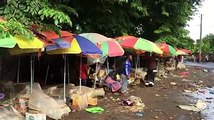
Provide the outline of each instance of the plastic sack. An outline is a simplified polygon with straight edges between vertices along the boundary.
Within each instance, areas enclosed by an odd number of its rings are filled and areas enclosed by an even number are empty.
[[[73,109],[78,110],[79,111],[84,109],[88,107],[88,98],[87,94],[73,94],[72,99],[72,105]]]
[[[61,117],[65,114],[63,110],[64,109],[61,109],[60,105],[52,98],[48,96],[41,91],[41,87],[39,86],[35,87],[37,88],[34,87],[34,88],[31,94],[30,94],[29,107],[31,109],[40,111],[45,114],[49,117],[53,119],[61,119]]]
[[[13,108],[11,107],[10,109],[4,108],[0,108],[0,120],[24,120],[24,119],[23,115],[22,117],[21,114],[17,113],[19,112],[17,111]]]
[[[93,106],[97,105],[98,98],[97,100],[97,98],[93,98],[89,97],[88,100],[88,105],[92,105]]]
[[[69,94],[70,94],[70,98],[72,99],[74,94],[83,94],[81,93],[87,94],[88,97],[96,97],[101,96],[102,98],[105,94],[105,92],[103,88],[98,89],[90,88],[85,86],[81,86],[81,90],[80,91],[80,86],[75,87],[74,89],[70,89]]]

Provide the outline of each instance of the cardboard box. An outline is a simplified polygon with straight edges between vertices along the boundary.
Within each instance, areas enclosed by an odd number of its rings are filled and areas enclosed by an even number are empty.
[[[46,120],[46,115],[42,113],[32,113],[26,112],[26,120]]]

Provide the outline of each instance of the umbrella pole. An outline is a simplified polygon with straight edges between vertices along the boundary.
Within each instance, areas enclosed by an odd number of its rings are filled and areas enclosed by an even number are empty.
[[[67,59],[67,71],[68,83],[70,83],[70,71],[68,57]]]
[[[136,59],[135,70],[135,80],[136,78],[137,71],[136,73],[137,70],[138,64],[139,59],[138,61],[139,57],[139,54],[137,54],[137,59],[136,57],[137,61]]]
[[[80,55],[80,67],[79,65],[80,69],[79,79],[80,91],[81,93],[82,80],[81,76],[82,72],[82,55]]]
[[[107,56],[107,75],[109,72],[109,58]]]
[[[158,57],[157,66],[157,75],[159,75],[160,67],[161,67],[160,64],[160,59]]]
[[[21,60],[20,62],[20,57],[19,55],[18,63],[17,76],[17,83],[21,82],[20,81],[20,64]]]
[[[95,75],[94,86],[94,90],[96,87],[97,76],[98,68],[98,62],[96,62]]]
[[[31,78],[30,87],[31,94],[33,89],[33,84],[34,80],[33,77],[34,79],[34,75],[33,71],[34,73],[33,68],[33,55],[31,55],[30,58],[30,66],[31,76],[30,80]]]
[[[32,55],[32,86],[33,86],[33,84],[35,80],[35,62],[34,59],[36,58]],[[33,87],[32,87],[33,88]]]
[[[0,79],[2,79],[2,56],[0,56]]]
[[[63,96],[64,102],[66,102],[66,96],[65,98],[66,94],[66,66],[67,62],[66,59],[66,55],[64,55],[64,76],[63,77],[64,81],[64,85]]]
[[[49,66],[50,68],[49,63],[48,65],[45,78],[45,85],[46,85],[48,77],[49,71]]]
[[[114,70],[116,70],[116,58],[114,58]]]

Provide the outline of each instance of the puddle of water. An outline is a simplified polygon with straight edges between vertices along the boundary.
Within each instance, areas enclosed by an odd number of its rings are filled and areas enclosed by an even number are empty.
[[[199,90],[195,92],[190,94],[190,96],[193,98],[190,100],[194,100],[196,104],[197,100],[202,100],[206,102],[207,104],[206,110],[205,108],[203,111],[201,111],[202,118],[205,120],[214,120],[214,88],[203,88],[199,89]]]

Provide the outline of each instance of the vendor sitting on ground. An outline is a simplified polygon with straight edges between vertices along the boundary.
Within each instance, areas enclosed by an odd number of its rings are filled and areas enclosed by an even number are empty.
[[[167,58],[167,60],[165,62],[164,67],[166,71],[166,73],[170,73],[168,72],[173,71],[175,70],[175,60],[172,58]]]
[[[106,78],[104,82],[105,82],[106,86],[113,92],[116,92],[120,90],[122,86],[120,82],[118,81],[117,80],[117,72],[115,71],[113,71],[109,73]]]

